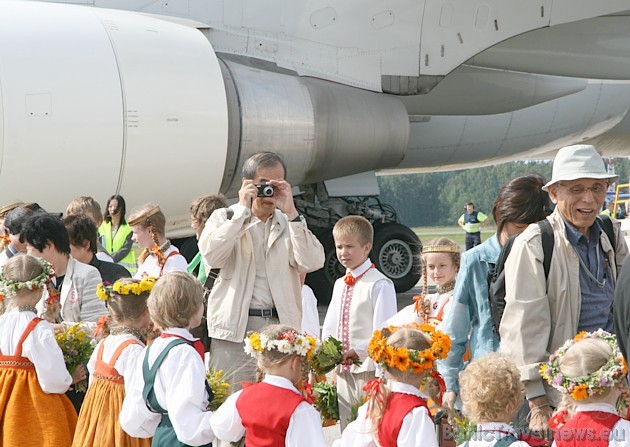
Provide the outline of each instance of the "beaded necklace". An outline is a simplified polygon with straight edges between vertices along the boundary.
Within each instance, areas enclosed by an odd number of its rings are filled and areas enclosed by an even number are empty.
[[[436,290],[439,294],[443,294],[449,292],[453,290],[455,286],[455,281],[451,281],[451,282],[445,284],[441,286],[440,285],[436,286]]]
[[[37,314],[37,310],[35,306],[31,306],[27,305],[28,306],[19,306],[18,309],[19,312],[31,312],[35,314]]]
[[[138,329],[130,327],[124,326],[119,326],[115,327],[111,327],[110,330],[110,335],[114,335],[129,334],[134,336],[140,340],[144,340],[144,338],[142,334]]]

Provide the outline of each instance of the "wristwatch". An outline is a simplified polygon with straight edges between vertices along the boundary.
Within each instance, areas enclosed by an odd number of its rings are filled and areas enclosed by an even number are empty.
[[[291,220],[291,222],[304,222],[305,220],[304,216],[302,215],[298,215],[298,216]]]

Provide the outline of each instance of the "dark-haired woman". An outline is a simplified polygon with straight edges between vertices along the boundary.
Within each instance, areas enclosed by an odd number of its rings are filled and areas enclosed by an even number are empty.
[[[133,276],[137,270],[136,258],[133,249],[132,231],[125,218],[126,210],[126,205],[122,196],[118,195],[113,195],[108,199],[103,222],[99,228],[99,234],[102,245],[115,262],[126,268]]]

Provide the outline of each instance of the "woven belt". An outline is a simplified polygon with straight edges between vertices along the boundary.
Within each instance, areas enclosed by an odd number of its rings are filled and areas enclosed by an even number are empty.
[[[276,308],[273,308],[269,309],[249,309],[249,311],[248,315],[250,316],[254,316],[267,318],[271,318],[273,317],[278,318],[278,314]]]

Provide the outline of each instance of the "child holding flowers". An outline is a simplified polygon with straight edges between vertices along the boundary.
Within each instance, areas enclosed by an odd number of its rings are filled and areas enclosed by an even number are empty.
[[[312,358],[318,344],[316,339],[306,334],[300,334],[291,327],[283,325],[269,325],[260,332],[251,332],[245,340],[245,351],[257,360],[257,367],[265,373],[262,382],[248,385],[228,398],[224,404],[214,413],[211,423],[218,438],[228,442],[237,442],[245,435],[245,445],[281,445],[293,447],[326,446],[319,413],[307,402],[297,389],[296,385],[305,371],[306,360]]]
[[[589,447],[630,446],[630,422],[621,418],[616,409],[616,404],[625,411],[627,406],[627,366],[619,349],[615,336],[600,329],[590,333],[582,332],[572,339],[568,341],[549,358],[549,362],[541,366],[541,375],[552,386],[562,394],[562,401],[555,414],[550,420],[549,425],[554,431],[554,446],[563,447],[588,445]]]
[[[216,438],[209,423],[213,412],[207,410],[212,393],[206,380],[203,344],[190,334],[190,328],[200,325],[203,312],[203,295],[202,286],[196,278],[185,272],[169,272],[157,280],[148,299],[147,304],[152,322],[163,332],[143,352],[129,381],[124,382],[126,394],[120,415],[120,426],[131,436],[144,438],[153,437],[152,446],[208,445]]]
[[[365,385],[369,400],[359,408],[357,419],[349,424],[342,434],[342,438],[334,443],[335,447],[351,447],[372,446],[393,447],[398,446],[437,447],[438,443],[435,427],[426,402],[429,397],[439,403],[441,394],[444,390],[441,379],[435,368],[435,361],[446,356],[450,348],[450,339],[443,333],[435,330],[433,326],[427,323],[420,325],[412,325],[400,327],[390,327],[375,331],[368,347],[368,355],[385,370],[386,381],[377,378]],[[429,396],[424,390],[428,390],[433,395]]]
[[[129,278],[120,279],[112,285],[105,283],[98,286],[97,296],[108,303],[109,317],[102,327],[105,336],[96,347],[89,361],[90,385],[80,412],[74,439],[73,447],[131,447],[150,446],[150,439],[133,438],[123,431],[119,422],[119,416],[125,395],[124,384],[128,382],[143,351],[146,331],[151,323],[147,306],[147,300],[155,282],[154,277],[146,277],[141,280],[133,280]]]
[[[8,310],[0,318],[0,445],[34,447],[49,446],[62,447],[71,445],[77,418],[76,413],[70,401],[64,394],[72,383],[85,378],[85,368],[77,368],[73,379],[66,369],[62,352],[56,342],[51,324],[37,317],[35,306],[42,296],[42,291],[49,284],[51,275],[54,275],[51,265],[45,261],[29,255],[20,255],[10,259],[0,271],[0,292]]]

